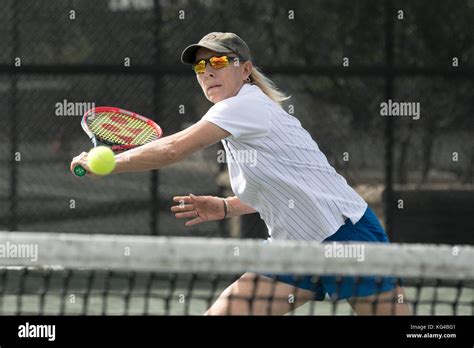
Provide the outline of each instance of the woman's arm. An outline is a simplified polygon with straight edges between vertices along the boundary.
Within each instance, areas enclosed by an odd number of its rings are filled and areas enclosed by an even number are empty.
[[[227,203],[228,209],[227,217],[229,218],[242,215],[253,213],[257,212],[256,211],[255,209],[241,202],[239,198],[237,196],[233,196],[233,197],[224,198]]]
[[[147,171],[161,168],[174,163],[178,162],[193,153],[214,144],[230,135],[230,133],[210,122],[204,121],[200,121],[182,131],[120,154],[116,155],[116,166],[113,173],[118,173],[142,171]]]
[[[241,202],[236,196],[223,199],[224,198],[213,196],[196,196],[191,194],[187,196],[174,196],[173,201],[177,204],[171,207],[171,211],[175,214],[176,218],[181,219],[191,219],[186,222],[185,226],[191,226],[208,221],[222,220],[226,216],[228,218],[255,212],[255,210]],[[225,215],[225,204],[227,207],[227,215]]]

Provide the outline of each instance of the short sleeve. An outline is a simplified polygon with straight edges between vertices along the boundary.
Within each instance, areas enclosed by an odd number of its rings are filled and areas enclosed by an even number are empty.
[[[268,108],[268,102],[264,99],[254,94],[249,95],[236,96],[221,101],[212,106],[206,114],[201,119],[215,124],[221,128],[229,132],[236,139],[243,138],[249,138],[262,137],[269,133],[271,126],[271,121]]]

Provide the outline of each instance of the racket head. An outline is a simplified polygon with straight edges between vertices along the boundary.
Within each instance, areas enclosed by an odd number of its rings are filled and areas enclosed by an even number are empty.
[[[91,140],[94,146],[105,145],[111,147],[114,152],[120,152],[137,147],[158,139],[162,137],[163,133],[161,128],[153,121],[139,114],[126,110],[114,107],[98,107],[88,110],[84,115],[81,122],[81,126]]]

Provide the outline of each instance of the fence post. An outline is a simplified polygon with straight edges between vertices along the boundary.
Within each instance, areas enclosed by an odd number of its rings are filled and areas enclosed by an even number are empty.
[[[159,235],[159,215],[161,211],[158,191],[159,189],[159,170],[152,170],[150,174],[150,191],[151,195],[150,214],[150,235]],[[159,67],[159,37],[161,17],[160,6],[159,0],[154,0],[154,13],[155,17],[154,30],[154,56],[153,63],[155,67]],[[158,105],[159,101],[158,95],[160,94],[160,77],[158,72],[154,70],[153,77],[153,117],[156,118],[160,114]]]
[[[385,122],[385,184],[384,199],[385,225],[388,236],[392,239],[393,235],[392,226],[393,193],[393,147],[394,143],[393,138],[393,121],[391,117],[384,118]],[[385,76],[386,80],[385,89],[385,99],[387,100],[392,98],[393,94],[393,81],[394,77],[393,72],[393,56],[394,52],[393,45],[393,23],[394,9],[392,0],[388,0],[386,3],[385,43],[386,55],[386,72]]]
[[[13,72],[11,78],[11,100],[10,125],[10,146],[9,150],[10,160],[10,180],[9,197],[8,228],[11,232],[17,230],[18,224],[18,217],[17,210],[18,202],[17,187],[18,183],[17,179],[18,175],[18,171],[15,153],[18,151],[18,129],[17,125],[18,119],[18,114],[17,101],[18,97],[17,93],[18,83],[18,76],[16,72]],[[18,57],[18,6],[17,1],[12,1],[12,16],[13,20],[12,33],[13,57]]]

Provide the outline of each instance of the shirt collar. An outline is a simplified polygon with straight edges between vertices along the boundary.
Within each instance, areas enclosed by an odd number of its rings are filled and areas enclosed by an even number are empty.
[[[252,88],[254,86],[248,83],[244,83],[243,85],[237,94],[238,95],[240,95],[247,94]]]

